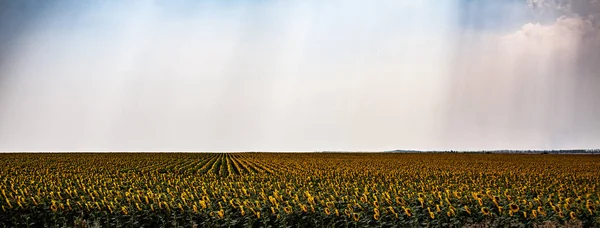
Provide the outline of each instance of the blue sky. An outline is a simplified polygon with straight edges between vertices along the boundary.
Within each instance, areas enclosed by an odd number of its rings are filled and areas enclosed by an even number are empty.
[[[541,12],[526,0],[488,1],[266,1],[55,1],[44,4],[30,0],[1,3],[0,31],[0,151],[246,151],[250,150],[285,151],[424,149],[537,149],[596,147],[600,135],[596,95],[597,77],[584,76],[598,71],[591,62],[599,56],[586,50],[597,50],[595,11],[583,13],[550,5]]]

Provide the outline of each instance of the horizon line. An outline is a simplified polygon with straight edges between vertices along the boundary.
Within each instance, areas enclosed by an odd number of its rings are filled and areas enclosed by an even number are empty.
[[[402,149],[390,150],[328,150],[302,151],[285,151],[287,150],[277,151],[270,150],[260,151],[253,150],[245,151],[230,150],[216,151],[188,151],[184,150],[180,151],[173,151],[161,150],[163,151],[149,150],[115,151],[100,150],[94,151],[93,150],[87,151],[0,151],[0,153],[397,153],[401,152],[416,153],[465,153],[479,152],[477,153],[486,152],[553,152],[576,151],[600,152],[600,148],[585,148],[583,149],[504,149],[482,150],[455,150],[451,149],[447,150],[406,150]]]

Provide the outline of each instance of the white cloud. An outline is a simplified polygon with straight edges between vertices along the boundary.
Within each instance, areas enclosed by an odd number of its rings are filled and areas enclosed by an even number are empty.
[[[457,101],[450,111],[451,121],[449,132],[462,132],[449,139],[451,145],[467,145],[470,140],[473,147],[492,145],[498,148],[574,148],[600,147],[596,142],[600,137],[600,122],[596,116],[600,114],[599,101],[600,78],[597,74],[600,70],[600,32],[592,21],[593,17],[567,16],[563,15],[550,24],[527,23],[519,30],[506,35],[481,35],[476,38],[471,52],[459,53],[456,68],[456,80],[451,100]],[[537,1],[540,5],[546,1]]]

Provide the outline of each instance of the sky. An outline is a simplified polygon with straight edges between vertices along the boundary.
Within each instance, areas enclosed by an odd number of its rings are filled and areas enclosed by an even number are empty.
[[[93,0],[22,0],[0,2],[0,151],[376,151],[402,149],[419,150],[472,150],[600,148],[600,0],[373,0],[288,0],[176,1],[142,0],[109,1]]]

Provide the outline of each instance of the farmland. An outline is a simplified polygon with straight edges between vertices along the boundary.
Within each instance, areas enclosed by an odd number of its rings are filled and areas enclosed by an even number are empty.
[[[356,153],[110,153],[88,154],[74,153],[22,154],[0,154],[0,227],[60,227],[67,226],[90,227],[94,225],[116,227],[264,227],[272,226],[311,227],[404,227],[411,226],[440,227],[461,227],[467,225],[502,226],[534,226],[551,223],[561,225],[592,227],[600,225],[600,156],[593,155],[489,154],[466,154],[436,153],[432,154]]]

